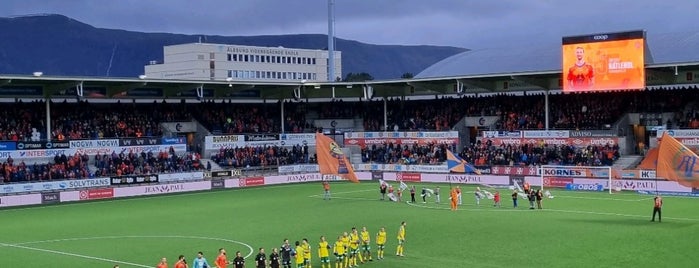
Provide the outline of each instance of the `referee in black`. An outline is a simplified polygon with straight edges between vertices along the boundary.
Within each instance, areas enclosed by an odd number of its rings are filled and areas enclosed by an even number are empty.
[[[663,198],[658,195],[656,195],[654,199],[654,206],[652,218],[651,222],[654,222],[655,220],[656,212],[658,216],[658,222],[661,222],[661,211],[663,203],[662,199]]]
[[[291,268],[291,250],[292,250],[290,245],[288,239],[284,239],[283,244],[280,248],[281,255],[282,259],[282,266],[285,268]]]

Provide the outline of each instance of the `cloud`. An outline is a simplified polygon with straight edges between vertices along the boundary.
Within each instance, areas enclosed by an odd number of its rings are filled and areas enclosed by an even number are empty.
[[[643,29],[659,33],[690,30],[694,25],[695,10],[699,10],[699,1],[680,1],[664,2],[648,0],[595,1],[579,2],[548,0],[510,0],[488,1],[440,0],[433,1],[417,0],[336,0],[336,33],[338,37],[380,44],[425,44],[448,45],[476,48],[537,42],[535,40],[559,41],[562,36],[614,31]],[[4,0],[0,16],[20,15],[38,13],[56,13],[65,15],[97,27],[123,29],[136,31],[220,35],[251,35],[317,33],[327,33],[327,0],[292,1],[288,0],[208,0],[202,1],[180,0],[156,1],[129,0],[111,1],[79,0]]]

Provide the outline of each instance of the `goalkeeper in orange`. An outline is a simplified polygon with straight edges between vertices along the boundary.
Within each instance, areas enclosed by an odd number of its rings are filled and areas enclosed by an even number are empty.
[[[458,200],[458,194],[456,188],[452,188],[451,192],[450,193],[451,209],[452,211],[456,211],[457,210]]]

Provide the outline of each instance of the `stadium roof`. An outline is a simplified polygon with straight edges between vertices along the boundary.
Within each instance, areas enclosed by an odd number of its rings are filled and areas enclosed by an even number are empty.
[[[551,42],[540,43],[536,45],[516,45],[507,47],[473,50],[454,55],[431,66],[416,75],[416,78],[434,78],[495,75],[538,74],[561,73],[561,40],[556,40]],[[658,34],[646,33],[647,46],[650,52],[646,64],[647,68],[695,65],[699,64],[699,31],[687,32]]]
[[[270,81],[227,81],[151,79],[146,77],[136,78],[36,76],[30,75],[0,75],[0,97],[75,98],[80,84],[83,89],[83,98],[108,99],[197,99],[199,95],[205,99],[255,100],[357,98],[365,98],[369,95],[376,98],[387,97],[435,96],[456,93],[457,87],[463,86],[463,93],[499,93],[561,89],[561,45],[558,41],[536,45],[522,45],[507,49],[497,48],[468,51],[445,59],[424,70],[414,78],[358,82],[312,82],[290,81],[286,82]],[[694,32],[647,35],[648,52],[646,62],[646,86],[696,85],[699,80],[699,31]]]

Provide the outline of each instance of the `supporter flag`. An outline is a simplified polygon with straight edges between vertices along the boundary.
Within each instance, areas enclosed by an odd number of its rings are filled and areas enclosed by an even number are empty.
[[[403,191],[408,188],[408,185],[406,184],[402,181],[400,181],[400,190]]]
[[[322,175],[330,174],[338,176],[356,183],[360,182],[359,181],[351,165],[338,144],[328,137],[321,133],[316,133],[316,147],[317,159],[320,171]]]
[[[481,172],[472,165],[457,155],[452,152],[451,150],[447,150],[447,165],[450,172],[457,173],[473,173],[481,175]]]
[[[656,171],[656,176],[675,181],[684,186],[696,188],[699,187],[699,166],[697,162],[699,158],[696,154],[673,137],[669,135],[665,132],[662,137],[659,148],[658,157],[658,161]]]

